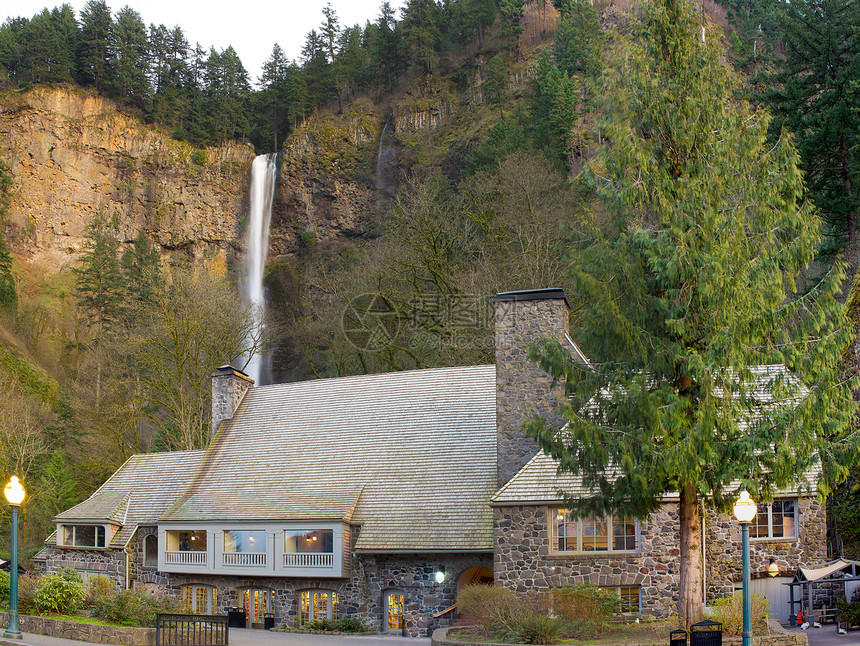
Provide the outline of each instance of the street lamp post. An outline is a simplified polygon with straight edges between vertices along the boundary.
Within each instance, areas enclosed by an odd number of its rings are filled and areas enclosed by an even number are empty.
[[[10,573],[9,613],[8,626],[2,637],[9,639],[22,639],[22,635],[18,627],[18,510],[25,497],[25,491],[17,476],[12,476],[9,482],[5,485],[4,494],[11,507],[11,523],[12,535]]]
[[[752,633],[750,583],[749,533],[749,526],[757,511],[757,505],[750,497],[748,492],[743,490],[734,506],[734,514],[740,523],[742,528],[743,589],[743,621],[742,646],[752,646]]]

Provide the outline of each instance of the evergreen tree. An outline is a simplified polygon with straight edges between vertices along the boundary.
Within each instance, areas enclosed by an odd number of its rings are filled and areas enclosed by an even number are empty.
[[[89,0],[81,12],[81,30],[77,56],[78,68],[78,77],[81,83],[87,85],[92,85],[101,90],[108,88],[112,80],[114,57],[112,46],[114,24],[109,7],[103,0]]]
[[[106,331],[120,318],[125,296],[125,286],[118,256],[119,245],[106,218],[101,214],[94,218],[88,227],[84,245],[84,250],[73,270],[76,277],[76,291],[81,305],[96,328],[97,334]]]
[[[520,49],[520,38],[523,32],[524,27],[523,23],[524,13],[524,0],[500,0],[499,5],[499,11],[501,18],[501,33],[503,37],[508,43],[508,47],[514,50],[519,57]]]
[[[17,295],[14,275],[12,272],[12,258],[4,238],[0,235],[0,310],[14,313],[17,303]]]
[[[592,4],[584,0],[571,0],[554,37],[553,48],[553,57],[558,67],[569,75],[582,74],[593,76],[599,75],[602,44],[603,37],[598,13]]]
[[[139,107],[143,107],[148,95],[148,49],[146,28],[139,13],[127,6],[117,13],[116,23],[113,33],[113,47],[116,54],[116,67],[112,90],[114,95]]]
[[[828,234],[835,238],[835,246],[840,246],[844,237],[850,246],[855,240],[855,219],[860,199],[857,183],[860,172],[860,157],[857,152],[860,141],[860,114],[856,89],[860,83],[860,39],[857,34],[860,23],[860,4],[853,0],[801,0],[782,4],[784,14],[781,21],[785,51],[776,88],[771,97],[778,116],[777,127],[785,123],[796,135],[806,177],[814,201],[828,226]]]
[[[123,253],[121,263],[124,281],[127,286],[126,292],[127,306],[131,310],[151,302],[158,290],[163,287],[164,281],[160,267],[160,256],[158,250],[150,242],[145,232],[141,229],[135,239],[132,247]]]
[[[380,14],[374,24],[375,29],[368,30],[368,48],[370,52],[371,64],[374,68],[380,91],[388,90],[392,87],[394,79],[402,71],[403,61],[401,53],[401,43],[393,8],[387,0],[380,6]]]
[[[740,82],[722,63],[724,53],[714,29],[702,44],[700,14],[686,0],[657,0],[645,10],[644,40],[630,35],[615,45],[599,90],[604,99],[602,131],[608,142],[592,166],[592,178],[608,206],[610,220],[588,232],[571,258],[573,277],[584,300],[578,327],[583,350],[594,360],[590,368],[575,364],[558,343],[543,342],[532,354],[567,392],[561,412],[569,422],[563,433],[536,419],[528,426],[545,452],[559,460],[560,471],[582,476],[587,496],[566,499],[576,515],[613,513],[642,518],[658,509],[667,493],[679,493],[680,567],[679,615],[688,624],[702,615],[702,562],[700,504],[705,500],[726,511],[738,494],[737,482],[763,503],[782,487],[809,486],[825,494],[858,457],[858,436],[850,428],[855,409],[850,384],[839,378],[839,358],[852,338],[836,296],[844,274],[840,262],[822,281],[808,286],[796,281],[814,258],[820,230],[812,205],[806,201],[795,149],[787,136],[767,141],[768,115],[734,98]],[[820,462],[825,475],[819,482],[805,482],[809,469]],[[638,25],[630,26],[636,36],[644,32]]]
[[[435,0],[407,0],[401,24],[404,36],[404,41],[414,61],[421,64],[425,73],[430,73],[440,57],[442,43],[441,39],[442,33],[441,27],[442,13]]]

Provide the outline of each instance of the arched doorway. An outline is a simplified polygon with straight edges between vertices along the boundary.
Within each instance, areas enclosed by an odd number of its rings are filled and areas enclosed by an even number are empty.
[[[466,585],[481,584],[492,585],[494,581],[493,571],[486,567],[480,566],[476,566],[466,569],[460,576],[457,583],[457,589],[458,591]]]

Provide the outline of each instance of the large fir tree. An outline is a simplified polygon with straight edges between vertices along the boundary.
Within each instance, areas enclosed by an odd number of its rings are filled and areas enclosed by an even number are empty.
[[[544,450],[559,461],[560,471],[581,475],[592,496],[566,501],[578,514],[614,512],[645,518],[672,492],[679,493],[680,570],[679,615],[689,624],[702,612],[701,505],[706,501],[726,510],[743,486],[759,501],[768,501],[780,487],[815,487],[804,476],[818,462],[825,468],[819,491],[842,478],[857,454],[857,439],[848,429],[855,407],[849,386],[839,379],[838,360],[850,337],[836,293],[843,276],[840,263],[818,283],[808,284],[799,277],[814,259],[820,231],[813,205],[806,201],[795,149],[787,136],[767,142],[768,115],[736,99],[737,79],[725,66],[718,32],[712,29],[702,43],[700,16],[688,0],[656,0],[645,10],[644,25],[633,25],[611,50],[599,95],[604,97],[602,132],[607,144],[591,167],[593,180],[607,204],[608,220],[592,230],[572,257],[573,273],[584,302],[577,328],[584,348],[594,359],[591,369],[574,364],[558,345],[544,343],[532,354],[567,390],[563,413],[570,423],[562,432],[537,419],[530,427]]]

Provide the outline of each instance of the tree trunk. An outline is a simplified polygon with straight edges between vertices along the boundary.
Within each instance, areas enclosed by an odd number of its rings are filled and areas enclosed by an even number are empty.
[[[680,583],[678,607],[679,618],[682,624],[688,627],[701,619],[703,610],[702,587],[702,578],[701,527],[698,496],[694,483],[687,483],[681,488],[679,513],[680,519]]]

